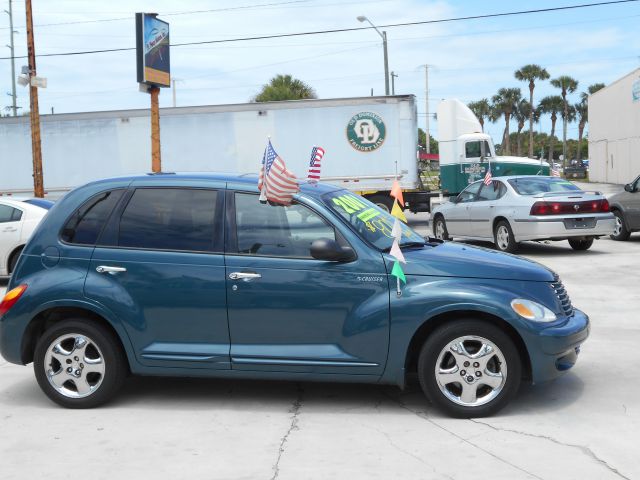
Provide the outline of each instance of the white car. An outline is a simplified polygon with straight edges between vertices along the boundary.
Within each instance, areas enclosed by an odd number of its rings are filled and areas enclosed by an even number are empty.
[[[515,252],[519,242],[530,240],[567,240],[574,250],[586,250],[591,247],[594,238],[612,234],[615,229],[615,217],[610,211],[609,204],[605,197],[597,192],[585,192],[571,182],[558,177],[536,176],[507,176],[495,178],[486,186],[482,180],[471,184],[456,197],[434,209],[432,213],[434,235],[442,240],[454,237],[476,240],[492,241],[500,251]]]
[[[5,198],[0,198],[0,276],[9,276],[14,269],[23,248],[32,233],[54,203],[43,199],[26,199],[22,200]]]

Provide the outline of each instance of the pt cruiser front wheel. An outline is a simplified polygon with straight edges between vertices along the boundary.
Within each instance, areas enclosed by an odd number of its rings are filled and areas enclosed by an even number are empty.
[[[98,406],[111,399],[122,385],[127,373],[124,356],[118,344],[111,333],[101,326],[84,319],[69,319],[56,324],[44,333],[37,343],[34,355],[34,372],[39,385],[46,395],[55,402],[67,408],[90,408]]]
[[[519,355],[511,339],[503,332],[493,325],[475,320],[462,320],[445,325],[434,332],[429,337],[423,346],[418,360],[418,371],[420,383],[424,392],[431,402],[451,416],[462,418],[490,416],[505,406],[517,392],[521,377],[521,364]]]

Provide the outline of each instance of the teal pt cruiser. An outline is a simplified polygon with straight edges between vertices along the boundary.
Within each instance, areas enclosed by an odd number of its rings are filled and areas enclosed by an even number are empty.
[[[476,417],[494,414],[512,399],[523,381],[535,383],[554,379],[572,367],[589,332],[589,317],[573,307],[559,277],[550,269],[523,258],[481,248],[424,238],[403,224],[400,242],[406,284],[391,275],[394,217],[359,196],[331,185],[303,184],[289,207],[260,203],[256,177],[166,173],[103,180],[78,187],[55,204],[23,250],[0,307],[0,351],[8,362],[25,365],[33,362],[36,380],[48,398],[67,408],[92,408],[112,399],[128,375],[222,377],[391,384],[404,387],[408,374],[416,374],[429,401],[453,417]]]

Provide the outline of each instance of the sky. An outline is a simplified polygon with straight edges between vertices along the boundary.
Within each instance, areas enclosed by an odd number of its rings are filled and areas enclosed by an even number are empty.
[[[395,93],[416,95],[420,127],[425,128],[425,64],[429,65],[429,110],[434,113],[441,98],[457,98],[465,102],[492,97],[500,87],[519,87],[528,99],[528,85],[515,79],[513,72],[525,64],[536,63],[546,68],[552,77],[568,74],[579,81],[578,91],[569,98],[575,103],[590,84],[598,82],[609,84],[640,66],[640,2],[524,15],[399,27],[380,28],[388,33],[389,69],[396,72]],[[135,46],[135,12],[155,12],[170,24],[171,43],[223,40],[264,35],[364,27],[355,17],[365,14],[376,26],[591,3],[597,0],[478,1],[374,0],[181,0],[113,0],[109,2],[82,0],[32,0],[36,50],[38,55]],[[177,47],[171,49],[171,73],[176,82],[176,105],[180,106],[246,103],[276,74],[290,74],[313,86],[319,98],[355,97],[384,94],[384,68],[381,36],[372,29],[358,31]],[[140,108],[149,108],[149,96],[137,90],[135,51],[69,56],[37,57],[37,74],[48,79],[47,89],[39,89],[40,113],[59,113]],[[26,55],[25,0],[13,0],[15,56]],[[9,106],[11,101],[11,62],[3,58],[0,62],[0,107]],[[8,0],[0,0],[0,47],[9,43]],[[560,93],[546,81],[536,87],[534,103],[543,96]],[[17,86],[18,106],[28,110],[28,89]],[[500,143],[504,121],[484,127]],[[159,106],[172,107],[172,90],[162,89]],[[544,118],[538,128],[548,133],[551,121]],[[568,137],[577,138],[577,123],[568,128]],[[437,121],[430,121],[431,133],[437,139]],[[1,47],[0,57],[10,57],[10,49]],[[16,59],[17,74],[27,59]]]

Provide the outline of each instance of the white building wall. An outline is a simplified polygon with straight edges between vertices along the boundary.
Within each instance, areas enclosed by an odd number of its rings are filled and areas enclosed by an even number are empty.
[[[588,102],[589,134],[589,175],[590,181],[621,184],[627,183],[640,174],[640,68],[639,68],[589,97]]]

